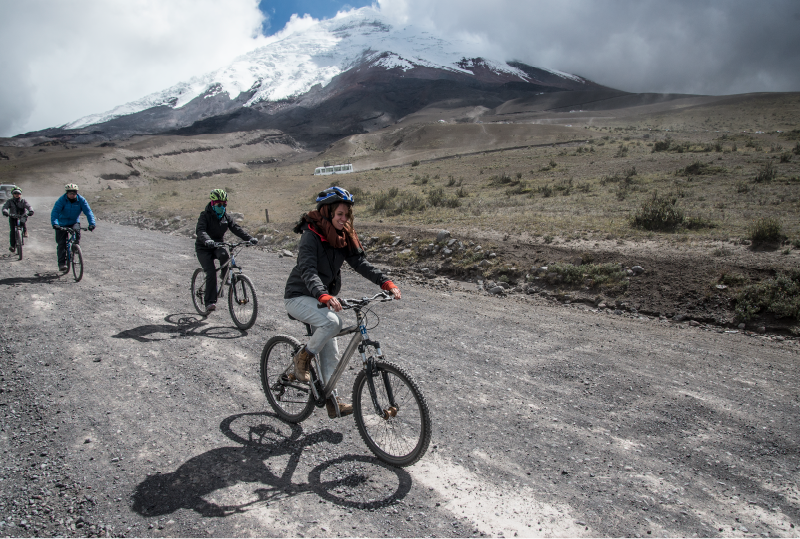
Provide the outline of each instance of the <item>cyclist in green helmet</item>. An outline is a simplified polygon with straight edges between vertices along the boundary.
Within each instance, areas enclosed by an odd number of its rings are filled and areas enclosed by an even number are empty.
[[[249,241],[253,245],[257,244],[258,240],[247,233],[226,212],[228,197],[227,193],[221,189],[213,189],[210,194],[210,201],[198,219],[196,227],[196,241],[195,248],[197,258],[206,275],[206,284],[204,302],[208,312],[216,310],[217,288],[216,270],[214,260],[219,260],[220,267],[228,261],[230,253],[223,247],[218,247],[217,243],[222,242],[225,234],[228,230],[245,241]],[[224,275],[220,275],[220,280],[224,281]]]

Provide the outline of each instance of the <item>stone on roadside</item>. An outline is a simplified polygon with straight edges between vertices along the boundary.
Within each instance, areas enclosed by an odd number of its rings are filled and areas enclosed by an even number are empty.
[[[450,236],[450,232],[446,230],[440,230],[437,235],[436,240],[438,242],[442,242],[449,238]]]
[[[699,322],[695,320],[690,320],[689,323],[689,325],[695,327],[700,326],[700,322]]]
[[[637,266],[633,266],[631,269],[632,271],[635,275],[639,275],[645,272],[645,269],[642,267],[638,265]]]
[[[497,295],[504,294],[505,290],[502,286],[496,285],[487,290],[489,293]]]
[[[288,250],[284,249],[282,249],[279,253],[281,257],[292,257],[294,256],[292,252]]]

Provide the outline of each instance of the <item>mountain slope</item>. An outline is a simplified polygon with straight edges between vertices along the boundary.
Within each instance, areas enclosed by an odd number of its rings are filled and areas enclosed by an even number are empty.
[[[610,90],[579,77],[557,71],[482,57],[473,43],[446,41],[412,26],[398,27],[372,8],[362,8],[334,18],[309,24],[304,30],[281,36],[271,43],[236,59],[231,65],[106,112],[85,117],[64,126],[38,133],[51,136],[70,135],[77,142],[128,136],[133,134],[173,132],[191,134],[235,131],[259,128],[279,129],[308,142],[321,142],[348,134],[365,132],[393,123],[408,114],[431,104],[444,101],[459,107],[466,104],[495,107],[510,99],[520,99],[544,92]]]

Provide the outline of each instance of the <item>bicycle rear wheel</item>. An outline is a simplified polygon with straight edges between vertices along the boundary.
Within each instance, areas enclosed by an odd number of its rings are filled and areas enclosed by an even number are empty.
[[[377,407],[373,404],[369,376],[364,368],[356,377],[353,388],[353,398],[354,416],[360,435],[370,450],[381,460],[391,465],[402,467],[411,465],[418,461],[426,452],[431,438],[431,424],[429,408],[425,399],[413,379],[399,367],[393,364],[384,362],[376,362],[372,378]]]
[[[280,335],[271,338],[266,344],[261,355],[260,371],[263,390],[271,406],[280,418],[290,423],[298,423],[304,420],[312,413],[314,406],[313,395],[308,384],[297,382],[294,377],[294,368],[293,357],[302,344],[291,336]]]
[[[83,269],[82,253],[79,245],[73,244],[72,249],[72,271],[76,282],[78,282],[82,279],[84,268]]]
[[[231,280],[228,292],[228,302],[230,313],[235,324],[241,330],[246,330],[253,326],[256,320],[257,316],[258,303],[255,291],[251,281],[247,276],[233,274]]]
[[[23,256],[23,235],[21,230],[18,226],[15,231],[15,235],[16,251],[18,256],[18,260],[22,260]]]
[[[204,301],[206,279],[205,274],[202,268],[197,268],[194,272],[191,282],[191,290],[192,300],[195,308],[198,313],[205,317],[208,313],[205,307],[205,299]]]

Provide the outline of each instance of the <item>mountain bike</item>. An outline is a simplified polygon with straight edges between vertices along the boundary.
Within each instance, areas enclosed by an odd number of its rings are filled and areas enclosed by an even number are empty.
[[[11,215],[12,218],[16,218],[15,233],[15,244],[16,252],[18,256],[18,260],[22,260],[23,256],[23,250],[24,238],[23,229],[24,225],[27,220],[27,212],[22,215]]]
[[[271,406],[279,417],[289,423],[298,423],[310,416],[314,407],[323,407],[334,391],[351,358],[357,349],[361,357],[363,368],[354,380],[352,400],[354,418],[359,432],[367,447],[381,460],[391,465],[405,467],[415,463],[426,453],[431,437],[431,421],[428,405],[415,381],[399,366],[386,361],[379,343],[370,339],[367,332],[367,315],[372,311],[366,307],[373,301],[387,302],[392,300],[390,294],[382,293],[360,299],[339,299],[343,308],[355,311],[357,324],[341,330],[337,337],[352,334],[352,338],[344,351],[334,372],[325,385],[319,377],[318,359],[314,357],[309,368],[311,374],[310,383],[301,383],[295,379],[293,358],[302,346],[298,340],[288,335],[277,335],[268,340],[261,354],[260,369],[262,387]],[[312,334],[310,325],[305,323],[307,337]]]
[[[218,299],[224,295],[223,286],[228,285],[228,305],[231,316],[236,326],[241,330],[246,330],[253,326],[257,318],[258,304],[256,293],[251,280],[242,271],[242,267],[236,264],[235,254],[245,247],[253,245],[246,241],[235,243],[217,242],[214,247],[223,247],[229,250],[229,260],[219,268],[215,269],[214,279],[218,272],[227,269],[224,282],[218,283]],[[191,291],[193,304],[198,313],[203,316],[209,315],[204,301],[206,282],[206,276],[202,268],[197,268],[194,272],[191,282]]]
[[[66,231],[68,235],[66,243],[67,263],[66,262],[67,270],[63,273],[67,273],[71,267],[75,281],[79,282],[82,278],[84,270],[81,249],[79,245],[75,243],[77,236],[77,230],[87,231],[88,229],[80,226],[80,223],[76,223],[70,227],[64,227],[56,225],[56,229]]]

